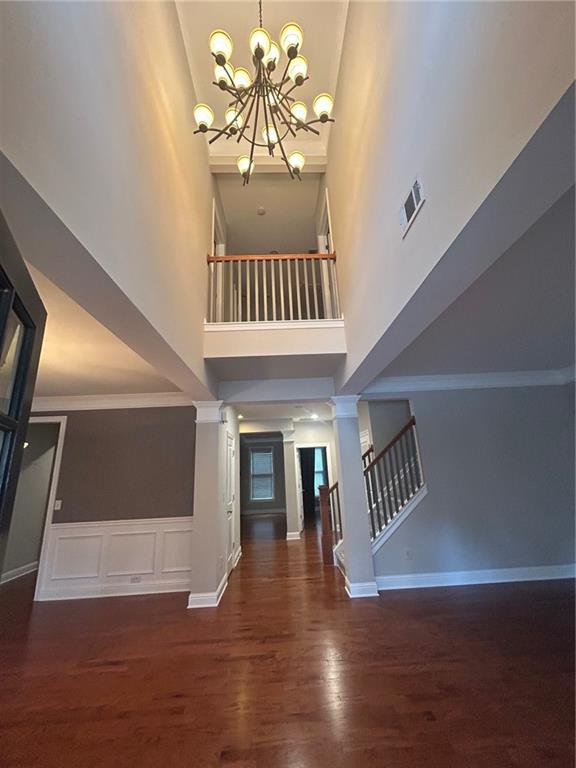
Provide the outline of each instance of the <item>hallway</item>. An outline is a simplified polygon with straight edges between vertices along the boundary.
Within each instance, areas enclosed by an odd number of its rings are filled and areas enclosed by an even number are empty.
[[[572,683],[573,679],[571,636],[573,586],[566,581],[388,592],[378,599],[348,600],[338,571],[321,565],[319,543],[312,531],[300,542],[285,542],[279,527],[258,524],[243,539],[243,555],[218,609],[187,611],[185,594],[42,603],[28,610],[32,584],[24,578],[0,589],[1,640],[0,645],[1,689],[0,762],[2,766],[161,768],[229,766],[233,768],[422,768],[534,768],[571,766]]]

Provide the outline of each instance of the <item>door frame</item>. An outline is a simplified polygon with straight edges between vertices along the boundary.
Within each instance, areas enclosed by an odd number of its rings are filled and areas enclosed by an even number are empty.
[[[46,568],[46,562],[51,529],[60,473],[62,460],[64,442],[68,417],[64,415],[56,415],[52,416],[30,416],[29,424],[59,424],[58,435],[50,482],[44,526],[42,536],[34,600],[37,600],[43,575]]]
[[[303,443],[299,442],[294,444],[295,456],[295,460],[298,474],[296,490],[299,498],[298,499],[299,513],[301,517],[300,524],[302,528],[303,524],[303,489],[301,475],[301,467],[298,450],[302,448],[326,448],[326,466],[328,482],[330,488],[332,477],[331,445],[329,442],[317,441]]]

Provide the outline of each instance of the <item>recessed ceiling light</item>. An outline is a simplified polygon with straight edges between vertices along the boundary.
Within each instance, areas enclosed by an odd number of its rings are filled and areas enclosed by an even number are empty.
[[[314,413],[312,413],[311,416],[312,419],[317,420],[319,418],[318,414]]]
[[[238,414],[238,418],[239,420],[243,420],[244,418],[245,417],[241,414]]]
[[[24,449],[28,447],[29,446],[29,442],[25,441],[24,444]]]

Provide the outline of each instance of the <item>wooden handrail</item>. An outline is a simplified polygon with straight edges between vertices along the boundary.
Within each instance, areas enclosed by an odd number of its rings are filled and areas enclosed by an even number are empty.
[[[336,481],[333,485],[328,488],[328,493],[330,494],[338,488],[338,481]]]
[[[366,473],[375,466],[388,451],[400,440],[402,436],[412,428],[416,423],[414,415],[409,421],[389,442],[369,464],[364,469],[364,473]]]
[[[363,453],[361,458],[364,462],[364,459],[368,457],[370,453],[372,453],[374,450],[374,446],[372,445],[370,445],[367,450]]]
[[[207,263],[224,262],[236,262],[259,261],[282,260],[286,261],[305,260],[315,260],[336,261],[336,252],[331,253],[315,253],[311,254],[307,253],[273,254],[232,255],[216,256],[207,255]]]

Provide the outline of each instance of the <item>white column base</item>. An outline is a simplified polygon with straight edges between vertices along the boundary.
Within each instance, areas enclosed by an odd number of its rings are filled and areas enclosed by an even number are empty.
[[[291,541],[300,540],[300,531],[296,531],[294,532],[287,532],[286,539],[287,541]]]
[[[347,577],[345,583],[346,592],[350,598],[378,597],[378,591],[376,581],[362,582],[351,583]]]
[[[225,591],[228,584],[228,577],[225,573],[215,592],[201,593],[189,593],[188,608],[204,608],[217,607]]]

